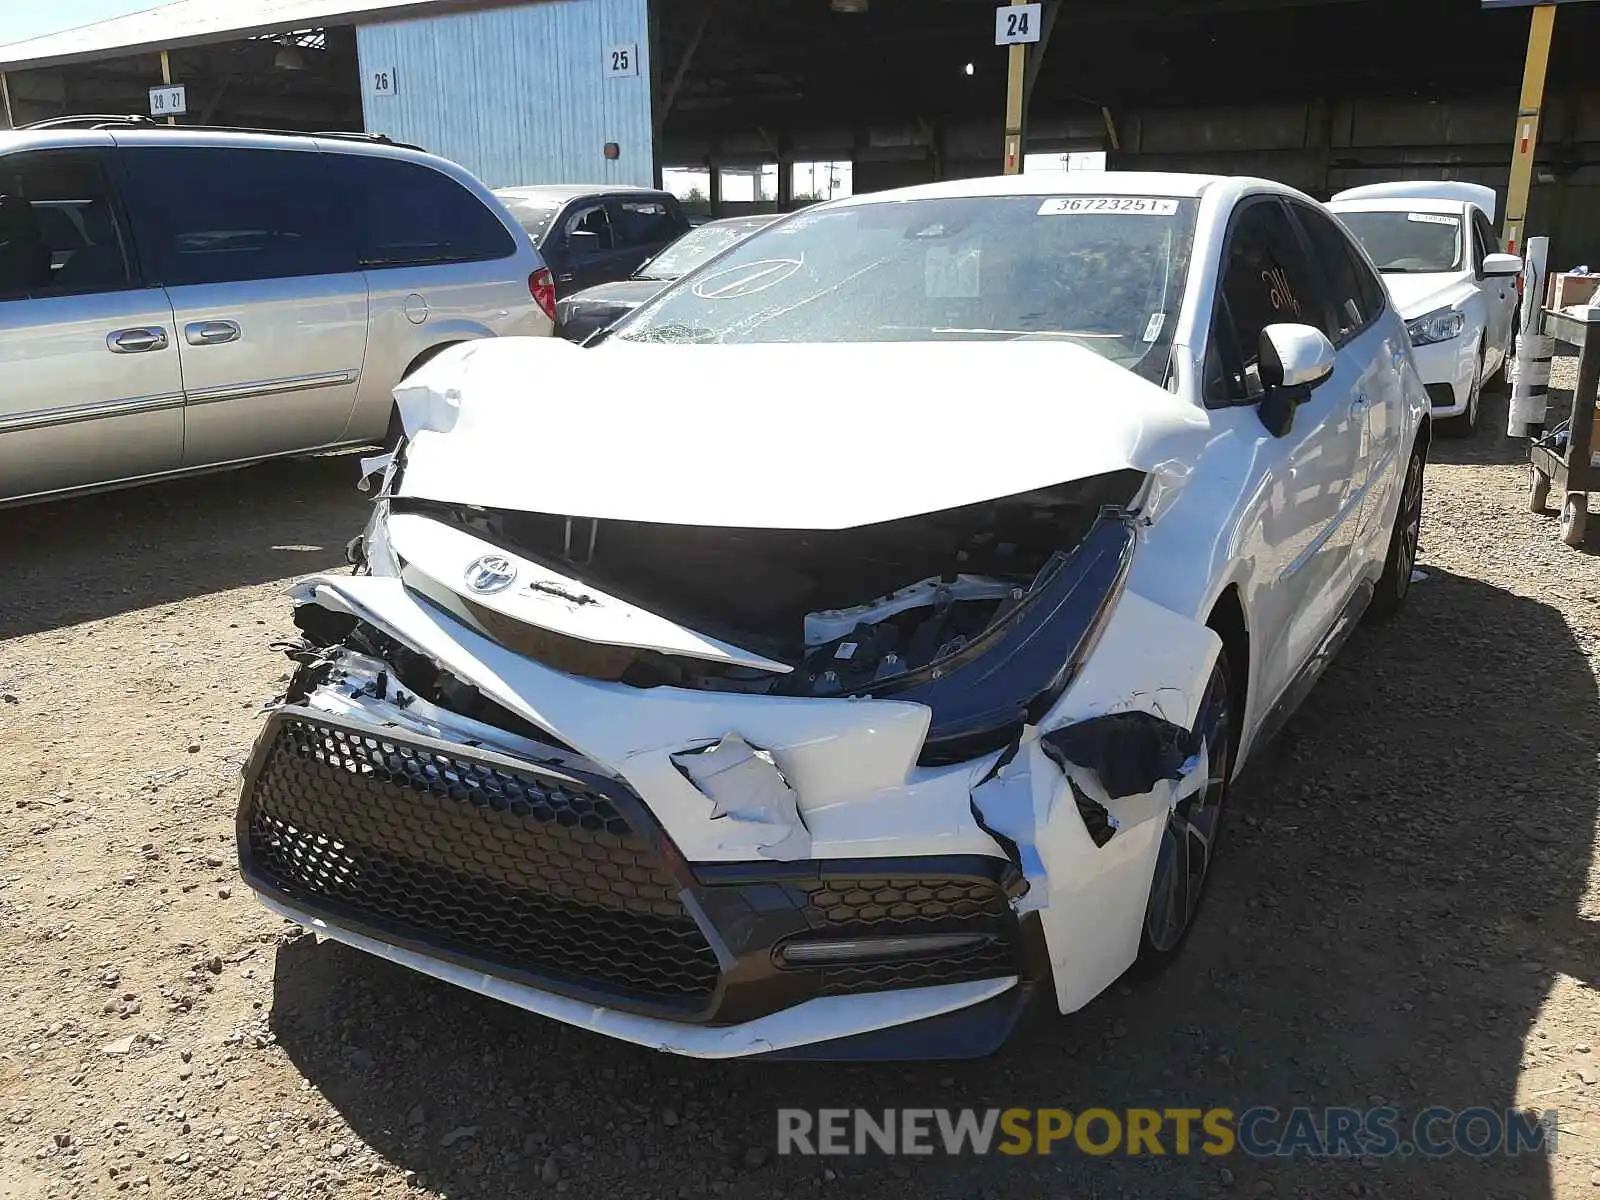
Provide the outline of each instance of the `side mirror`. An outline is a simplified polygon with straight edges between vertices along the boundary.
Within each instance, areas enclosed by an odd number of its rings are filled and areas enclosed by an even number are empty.
[[[585,256],[599,252],[600,247],[600,235],[592,231],[573,230],[568,233],[567,240],[569,251],[575,256]]]
[[[1262,330],[1259,340],[1259,374],[1264,393],[1257,409],[1264,426],[1275,437],[1285,437],[1292,429],[1295,409],[1309,400],[1314,389],[1332,375],[1336,364],[1336,350],[1326,335],[1314,327],[1298,324],[1274,324]]]
[[[1520,276],[1524,269],[1523,259],[1518,255],[1502,253],[1493,253],[1485,256],[1483,262],[1483,276],[1488,277],[1501,277]]]

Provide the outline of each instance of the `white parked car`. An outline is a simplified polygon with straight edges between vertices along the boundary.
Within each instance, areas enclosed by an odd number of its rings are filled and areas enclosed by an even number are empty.
[[[1468,437],[1476,430],[1481,392],[1486,383],[1504,370],[1513,351],[1514,320],[1518,304],[1517,279],[1524,267],[1520,256],[1500,253],[1494,227],[1496,196],[1492,188],[1461,182],[1400,182],[1356,188],[1336,195],[1328,206],[1364,246],[1378,268],[1407,325],[1418,367],[1442,433]]]
[[[949,1057],[988,1053],[1034,1002],[1070,1013],[1128,971],[1170,963],[1193,925],[1234,775],[1300,700],[1364,610],[1392,611],[1406,597],[1417,543],[1430,416],[1402,323],[1362,253],[1319,204],[1272,182],[1187,176],[1077,174],[960,181],[821,204],[767,228],[648,302],[588,349],[558,340],[505,339],[448,350],[396,391],[408,437],[389,467],[354,576],[318,575],[295,587],[300,669],[263,729],[242,790],[239,849],[243,874],[269,908],[338,940],[543,1015],[659,1049],[695,1056]]]

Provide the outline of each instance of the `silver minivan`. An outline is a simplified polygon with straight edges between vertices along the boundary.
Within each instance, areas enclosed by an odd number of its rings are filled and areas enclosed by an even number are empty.
[[[394,428],[392,388],[412,370],[448,344],[492,336],[551,334],[554,281],[521,227],[485,187],[461,168],[434,156],[374,139],[240,133],[131,125],[106,128],[53,128],[0,132],[0,503],[13,503],[333,447],[381,441]]]

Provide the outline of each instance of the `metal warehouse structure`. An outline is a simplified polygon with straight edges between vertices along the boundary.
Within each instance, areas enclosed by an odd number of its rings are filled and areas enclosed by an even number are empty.
[[[796,197],[792,163],[850,164],[855,191],[1001,170],[1007,55],[995,47],[993,0],[181,0],[146,12],[0,49],[11,118],[18,123],[74,112],[147,112],[147,90],[168,78],[187,89],[186,121],[299,129],[364,128],[423,145],[467,165],[492,185],[541,182],[649,182],[690,171],[719,211],[788,207]],[[1462,178],[1506,190],[1529,10],[1480,11],[1479,0],[1046,0],[1044,41],[1028,52],[1026,148],[1030,153],[1105,150],[1111,166],[1266,174],[1322,196],[1354,184],[1404,177]],[[1560,14],[1535,165],[1529,232],[1552,234],[1556,261],[1600,260],[1600,97],[1591,52],[1600,42],[1600,4],[1566,4]]]

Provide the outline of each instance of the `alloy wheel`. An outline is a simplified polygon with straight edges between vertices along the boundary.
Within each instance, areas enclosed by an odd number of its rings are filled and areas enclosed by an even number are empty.
[[[1220,660],[1202,699],[1197,729],[1208,751],[1210,770],[1204,787],[1175,806],[1162,836],[1146,916],[1146,941],[1153,951],[1164,955],[1178,947],[1194,917],[1216,849],[1231,762],[1231,721],[1229,688],[1226,664]]]

